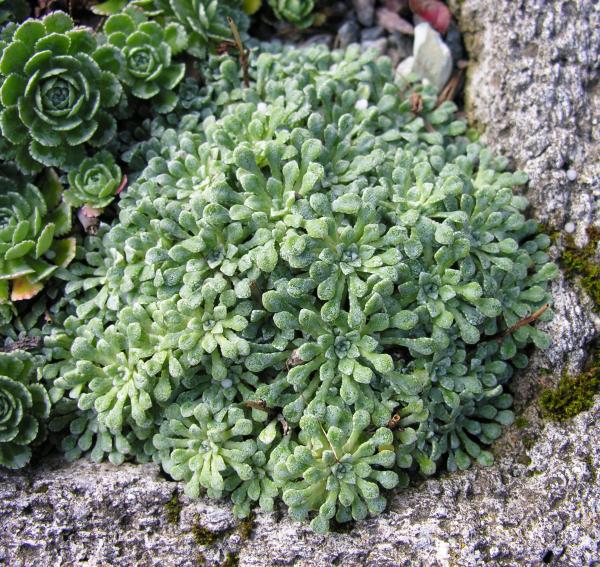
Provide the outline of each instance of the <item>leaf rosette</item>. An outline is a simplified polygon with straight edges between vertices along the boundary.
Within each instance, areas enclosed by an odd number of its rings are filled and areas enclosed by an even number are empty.
[[[0,75],[3,79],[0,95],[1,104],[0,123],[4,137],[14,146],[16,163],[23,172],[38,172],[44,164],[68,169],[76,167],[85,157],[84,145],[101,146],[107,143],[116,132],[116,122],[108,110],[117,104],[121,95],[121,85],[113,73],[118,67],[117,55],[107,46],[99,48],[92,32],[82,28],[75,28],[72,20],[63,12],[55,12],[40,20],[28,20],[18,27],[3,50],[0,62]]]
[[[312,25],[314,18],[313,12],[314,8],[314,0],[269,0],[269,4],[273,10],[278,19],[288,22],[300,28],[305,28]]]
[[[22,351],[11,353],[0,353],[0,465],[13,469],[20,468],[26,465],[31,457],[31,450],[30,445],[43,440],[45,433],[44,421],[49,417],[51,404],[47,391],[42,384],[37,382],[36,373],[36,362],[32,356]]]
[[[122,58],[120,76],[129,93],[139,99],[151,101],[154,110],[161,113],[169,112],[176,106],[177,98],[174,89],[184,77],[185,64],[172,62],[172,56],[180,50],[180,38],[183,32],[178,24],[168,24],[164,29],[156,22],[147,20],[140,10],[131,8],[121,13],[110,17],[103,28],[109,44],[120,51]]]
[[[41,291],[45,282],[58,268],[67,266],[75,256],[75,240],[71,238],[56,238],[68,232],[71,226],[70,208],[61,202],[61,188],[53,173],[49,172],[41,183],[40,188],[16,176],[10,178],[0,177],[0,303],[11,301],[29,299]]]
[[[102,150],[92,157],[84,159],[78,168],[68,174],[69,188],[64,194],[64,200],[73,207],[79,207],[84,206],[96,209],[103,209],[113,201],[121,184],[122,174],[120,169],[109,152]]]

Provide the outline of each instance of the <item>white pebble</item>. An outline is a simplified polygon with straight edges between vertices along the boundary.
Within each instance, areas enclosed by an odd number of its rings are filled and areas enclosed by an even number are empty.
[[[233,385],[233,381],[231,379],[227,378],[221,382],[222,387],[225,388],[229,388]]]
[[[573,169],[568,169],[566,173],[567,177],[569,181],[575,181],[577,178],[577,172]]]
[[[265,113],[267,109],[267,104],[263,102],[259,102],[257,105],[257,108],[258,112]]]
[[[367,99],[359,99],[355,104],[355,108],[358,110],[365,110],[368,108],[369,104]]]
[[[574,231],[575,233],[576,228],[575,224],[572,222],[567,222],[564,228],[565,232],[572,234]]]

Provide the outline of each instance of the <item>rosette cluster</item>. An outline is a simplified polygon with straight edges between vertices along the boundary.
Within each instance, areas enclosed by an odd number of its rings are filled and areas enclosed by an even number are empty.
[[[85,157],[85,146],[99,147],[106,144],[116,133],[116,122],[110,110],[120,101],[122,87],[115,74],[119,68],[118,54],[107,45],[99,46],[96,36],[88,29],[75,27],[71,18],[62,12],[54,12],[41,20],[29,19],[9,33],[9,37],[0,43],[0,126],[4,137],[10,146],[10,156],[23,172],[37,172],[44,166],[56,166],[67,170],[76,167]]]
[[[160,148],[120,201],[119,221],[101,237],[104,259],[89,249],[90,269],[79,268],[70,289],[81,290],[78,312],[94,315],[77,329],[65,329],[70,355],[56,373],[55,386],[78,404],[69,438],[70,446],[118,461],[128,457],[161,462],[170,476],[185,481],[189,495],[231,496],[236,513],[245,516],[256,502],[268,511],[280,495],[296,519],[311,517],[314,529],[325,532],[333,518],[340,522],[379,513],[385,508],[385,490],[407,483],[410,475],[491,463],[489,447],[513,417],[505,387],[514,370],[527,364],[526,346],[546,346],[547,336],[525,319],[548,303],[547,283],[557,273],[547,254],[550,241],[524,213],[528,201],[516,190],[526,182],[524,174],[506,171],[506,161],[464,137],[465,124],[454,117],[456,107],[447,101],[439,106],[432,88],[394,80],[390,61],[354,47],[338,53],[315,47],[301,51],[281,50],[252,55],[250,88],[243,90],[236,62],[226,57],[208,69],[206,85],[199,94],[212,112],[193,128],[165,128],[160,135]],[[231,85],[222,98],[215,85]]]

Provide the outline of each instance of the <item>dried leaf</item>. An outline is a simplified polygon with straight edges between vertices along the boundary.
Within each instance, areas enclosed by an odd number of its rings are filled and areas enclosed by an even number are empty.
[[[17,301],[31,299],[43,289],[43,283],[38,282],[32,283],[26,275],[12,280],[11,301]]]

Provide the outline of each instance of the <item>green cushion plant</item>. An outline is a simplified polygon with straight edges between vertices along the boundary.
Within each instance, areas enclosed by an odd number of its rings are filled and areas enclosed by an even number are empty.
[[[84,158],[86,143],[96,147],[106,144],[116,133],[116,123],[110,112],[120,99],[121,87],[115,73],[119,69],[118,52],[107,46],[98,47],[96,36],[86,28],[75,28],[71,18],[62,12],[55,12],[40,20],[29,19],[15,29],[10,38],[1,44],[0,71],[0,126],[4,137],[9,144],[18,167],[24,172],[37,172],[44,166],[55,166],[66,169],[77,167]]]
[[[230,496],[237,515],[246,517],[254,503],[269,511],[279,495],[296,519],[311,518],[313,529],[326,532],[332,519],[343,522],[382,512],[387,488],[406,485],[410,476],[492,463],[489,447],[513,417],[505,387],[515,369],[527,365],[527,345],[548,346],[548,337],[525,319],[548,303],[547,283],[557,272],[546,251],[550,243],[535,221],[525,219],[526,198],[512,191],[526,182],[525,175],[506,171],[506,161],[464,137],[466,125],[455,117],[456,106],[447,102],[439,105],[433,88],[394,80],[390,60],[353,48],[337,53],[317,46],[304,51],[268,48],[250,58],[250,88],[242,88],[239,65],[229,57],[210,60],[196,106],[191,88],[184,107],[192,114],[179,120],[177,112],[156,123],[155,135],[137,155],[149,162],[120,200],[119,220],[87,246],[66,278],[73,311],[85,320],[77,326],[73,317],[45,341],[52,360],[46,372],[53,398],[62,399],[53,429],[70,428],[64,447],[70,458],[89,453],[96,459],[158,461],[173,478],[184,480],[189,495]],[[423,103],[419,115],[412,111],[415,96]]]

